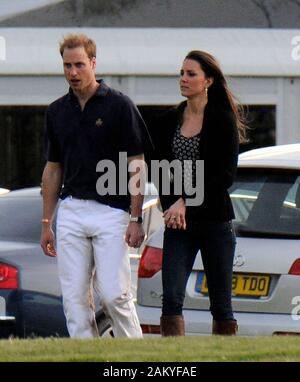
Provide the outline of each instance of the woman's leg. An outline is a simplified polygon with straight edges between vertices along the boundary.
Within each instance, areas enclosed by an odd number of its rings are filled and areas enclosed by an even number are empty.
[[[210,301],[210,307],[212,315],[215,321],[227,321],[234,320],[231,299],[233,262],[235,247],[235,236],[231,222],[207,222],[201,231],[201,249],[202,259],[207,279]]]
[[[163,294],[163,299],[161,323],[161,331],[163,336],[174,335],[184,335],[184,323],[182,315],[182,310],[185,294],[186,285],[197,253],[197,247],[187,232],[182,230],[175,230],[166,227],[164,237],[163,253],[162,272]]]
[[[185,294],[186,285],[197,253],[197,246],[186,231],[167,228],[166,227],[164,235],[163,253],[162,272],[163,294],[163,304],[162,311],[163,315],[181,315]]]

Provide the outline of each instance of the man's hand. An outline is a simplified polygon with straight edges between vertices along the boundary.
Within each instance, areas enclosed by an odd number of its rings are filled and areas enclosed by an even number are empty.
[[[185,216],[186,210],[185,201],[181,198],[180,198],[167,210],[164,212],[163,216],[166,224],[168,228],[178,229],[182,229],[185,230],[186,228],[186,223]]]
[[[43,172],[42,181],[43,210],[42,228],[41,239],[40,243],[45,255],[55,257],[56,255],[54,234],[51,227],[51,220],[55,210],[58,200],[62,184],[62,168],[60,162],[52,162],[48,161]]]
[[[144,230],[142,224],[134,222],[129,222],[125,236],[125,240],[127,244],[131,247],[136,248],[140,247],[144,239],[145,235]]]
[[[41,239],[40,243],[45,255],[52,257],[56,257],[57,255],[55,247],[55,240],[53,231],[50,226],[47,226],[42,228]]]

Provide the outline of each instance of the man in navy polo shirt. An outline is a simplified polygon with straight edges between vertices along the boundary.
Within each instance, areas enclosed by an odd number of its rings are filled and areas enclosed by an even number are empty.
[[[91,298],[91,282],[101,298],[101,303],[107,316],[111,318],[115,336],[142,337],[141,330],[130,290],[130,266],[126,243],[132,247],[139,247],[144,238],[144,233],[141,221],[143,196],[142,192],[133,194],[119,192],[122,180],[126,179],[119,169],[120,153],[126,153],[129,164],[133,160],[142,160],[145,149],[151,145],[146,127],[136,107],[128,97],[106,85],[103,80],[97,81],[95,77],[96,57],[96,46],[93,40],[83,34],[66,36],[60,44],[60,51],[63,61],[65,77],[70,86],[69,92],[51,104],[47,111],[46,135],[47,141],[47,162],[42,176],[43,210],[41,245],[45,254],[49,256],[57,256],[59,274],[61,283],[64,309],[70,336],[82,338],[98,336],[95,314]],[[98,180],[104,172],[97,172],[98,164],[108,160],[115,165],[115,178],[108,181],[114,183],[116,192],[105,193],[96,186]],[[57,249],[55,248],[54,235],[51,226],[56,206],[59,198],[61,198],[57,216]],[[141,175],[138,169],[134,175]]]

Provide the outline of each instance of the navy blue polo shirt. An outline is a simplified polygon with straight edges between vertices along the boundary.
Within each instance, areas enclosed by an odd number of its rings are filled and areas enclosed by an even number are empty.
[[[88,101],[82,111],[77,98],[72,91],[55,101],[48,107],[46,117],[47,161],[61,163],[63,170],[63,186],[61,194],[62,199],[69,195],[82,199],[92,199],[117,208],[128,210],[130,205],[130,196],[128,192],[124,195],[120,195],[119,188],[119,180],[120,176],[124,178],[124,163],[119,164],[119,152],[126,152],[128,157],[143,154],[146,150],[151,149],[151,140],[144,122],[137,108],[129,97],[107,86],[102,79],[96,92]],[[96,188],[97,179],[107,171],[97,172],[96,167],[100,160],[110,160],[115,164],[116,172],[116,195],[99,195]]]

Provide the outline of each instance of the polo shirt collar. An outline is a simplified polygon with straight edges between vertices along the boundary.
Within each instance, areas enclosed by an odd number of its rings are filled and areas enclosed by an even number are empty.
[[[109,88],[106,84],[103,79],[99,79],[101,80],[97,80],[97,81],[100,85],[95,93],[95,96],[106,96],[108,92]]]
[[[109,88],[106,84],[103,79],[99,79],[101,80],[97,80],[97,84],[98,82],[100,85],[94,95],[94,96],[98,97],[102,97],[107,95]],[[69,87],[68,97],[70,100],[76,98],[73,91],[71,87]]]

